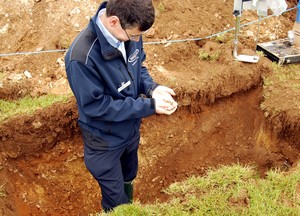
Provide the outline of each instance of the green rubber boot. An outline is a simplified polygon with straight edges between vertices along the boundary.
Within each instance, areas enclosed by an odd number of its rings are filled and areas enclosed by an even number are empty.
[[[133,201],[133,181],[129,182],[124,182],[124,187],[125,193],[127,196],[129,200],[130,205]]]

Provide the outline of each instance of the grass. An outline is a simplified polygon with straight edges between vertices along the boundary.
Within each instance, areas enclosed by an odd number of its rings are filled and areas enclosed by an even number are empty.
[[[272,63],[270,66],[273,72],[272,76],[268,77],[270,79],[272,78],[282,83],[286,83],[287,81],[295,79],[298,80],[300,79],[299,66],[294,64],[293,64],[282,66],[276,63]],[[299,84],[298,87],[299,89]]]
[[[42,109],[47,107],[51,105],[56,102],[62,101],[66,101],[69,97],[68,95],[45,95],[37,98],[27,97],[26,97],[16,101],[10,101],[0,100],[0,122],[1,122],[10,118],[25,114],[30,114],[34,113],[37,109]]]
[[[242,166],[238,165],[226,166],[208,171],[206,176],[202,177],[193,176],[185,181],[172,184],[165,192],[172,197],[171,201],[164,203],[160,203],[144,205],[138,203],[134,203],[130,205],[123,205],[116,208],[113,212],[105,214],[106,213],[90,214],[96,216],[103,215],[118,216],[122,215],[141,216],[164,215],[177,216],[191,215],[204,216],[226,215],[230,216],[241,215],[283,215],[296,216],[300,214],[300,196],[299,192],[300,186],[300,165],[292,172],[286,173],[275,170],[269,171],[264,179],[260,178],[254,167],[246,166]]]
[[[230,36],[229,38],[227,34],[220,34],[222,35],[218,35],[212,38],[212,41],[219,43],[223,43],[232,42],[232,38]]]
[[[265,100],[261,104],[261,109],[264,110],[266,116],[273,115],[271,116],[276,116],[281,113],[287,112],[286,104],[290,104],[294,106],[288,108],[290,109],[299,110],[299,106],[300,104],[298,99],[300,92],[300,81],[299,83],[300,78],[299,65],[296,64],[284,65],[283,66],[273,62],[270,66],[271,73],[264,76],[263,96]],[[285,98],[286,103],[278,105],[276,98]]]
[[[159,3],[158,8],[159,12],[164,12],[166,9],[165,5],[163,3]]]
[[[217,61],[221,55],[221,51],[217,51],[213,53],[208,53],[207,51],[200,49],[198,53],[198,55],[201,60],[210,61]]]
[[[1,185],[0,186],[0,197],[6,197],[6,192],[4,187],[6,183],[5,183]],[[3,168],[2,165],[1,167],[0,165],[0,172]]]
[[[5,183],[1,185],[0,186],[0,197],[6,197],[6,195],[7,195],[4,187],[6,183]]]
[[[3,71],[0,71],[0,80],[1,82],[4,78],[4,74]]]

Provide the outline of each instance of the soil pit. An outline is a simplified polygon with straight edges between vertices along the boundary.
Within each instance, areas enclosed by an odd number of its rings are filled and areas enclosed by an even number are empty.
[[[143,120],[141,133],[139,173],[135,183],[135,199],[143,203],[151,203],[157,200],[166,201],[169,197],[161,191],[174,182],[183,180],[192,175],[204,175],[209,168],[236,163],[255,165],[263,178],[265,171],[274,168],[289,170],[300,158],[299,108],[292,114],[298,118],[287,118],[283,110],[282,116],[276,116],[272,119],[266,119],[260,107],[263,97],[263,76],[271,73],[268,66],[272,63],[263,56],[257,64],[247,64],[234,61],[232,54],[234,34],[230,32],[208,40],[192,41],[181,43],[166,43],[158,45],[145,45],[147,56],[147,66],[154,79],[159,83],[174,88],[180,108],[171,116],[152,116]],[[77,124],[77,112],[75,101],[72,100],[66,104],[58,104],[43,110],[39,110],[32,116],[19,116],[0,123],[0,146],[1,150],[0,163],[0,187],[3,183],[8,196],[0,199],[0,215],[10,216],[45,215],[86,215],[90,213],[100,211],[100,193],[98,185],[86,169],[83,162],[83,147]],[[67,48],[97,9],[99,2],[90,0],[81,1],[67,0],[62,1],[56,0],[39,1],[27,0],[3,1],[1,6],[0,35],[2,53],[11,53],[31,51],[42,51]],[[209,2],[205,0],[189,0],[183,4],[179,1],[153,0],[156,10],[156,21],[152,29],[144,35],[144,42],[151,42],[201,38],[234,28],[233,1],[221,0]],[[64,68],[62,53],[27,55],[0,58],[0,98],[6,100],[18,99],[27,95],[38,96],[44,94],[67,94],[69,90]],[[260,43],[286,37],[295,19],[295,10],[281,16],[269,18],[261,22],[259,38]],[[252,54],[254,50],[257,25],[250,25],[241,29],[238,54]],[[277,85],[276,89],[281,88],[286,95],[295,96],[292,101],[280,95],[274,99],[274,103],[291,107],[297,99],[298,91]],[[257,19],[256,12],[245,12],[242,17],[243,24]],[[33,78],[15,82],[10,79],[22,74],[25,70],[29,71]],[[217,55],[217,59],[204,60],[200,58],[203,53],[211,58]],[[297,4],[296,0],[287,1],[289,9]]]
[[[278,147],[276,139],[268,128],[262,112],[259,107],[261,96],[261,87],[256,87],[243,94],[236,94],[228,98],[219,100],[211,106],[202,106],[200,113],[191,113],[189,109],[182,108],[172,116],[153,116],[143,120],[141,131],[142,135],[140,147],[140,164],[139,173],[135,183],[135,199],[143,203],[151,203],[157,200],[166,201],[169,197],[161,191],[174,182],[181,181],[192,175],[204,175],[207,169],[224,165],[229,165],[235,163],[255,165],[262,175],[268,170],[275,167],[287,171],[299,158],[299,149],[291,149],[290,145]],[[29,151],[26,156],[19,155],[14,159],[6,159],[3,163],[7,170],[6,176],[2,175],[7,182],[6,187],[8,194],[6,201],[6,208],[2,210],[3,215],[86,215],[90,213],[100,211],[100,193],[98,185],[85,168],[83,160],[83,147],[81,138],[76,126],[72,131],[67,132],[70,139],[59,142],[50,149],[45,151],[41,148],[35,151],[31,157]],[[67,109],[69,113],[76,113],[76,108],[73,100],[68,108],[54,110],[58,116],[65,116]],[[10,149],[10,154],[15,156],[14,151]],[[47,112],[50,119],[52,112]],[[294,156],[284,154],[288,152]],[[74,121],[76,115],[70,121]]]

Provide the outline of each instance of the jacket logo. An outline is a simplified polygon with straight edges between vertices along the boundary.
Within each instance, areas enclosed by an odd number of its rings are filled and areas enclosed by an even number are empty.
[[[139,57],[138,54],[139,54],[139,50],[137,49],[136,49],[133,54],[130,55],[128,59],[128,62],[132,63],[132,65],[135,65]]]

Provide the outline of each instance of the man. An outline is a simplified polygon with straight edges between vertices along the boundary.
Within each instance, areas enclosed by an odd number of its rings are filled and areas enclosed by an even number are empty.
[[[81,129],[84,143],[84,160],[87,168],[98,182],[102,192],[102,207],[106,212],[121,204],[131,203],[133,196],[133,181],[137,174],[138,162],[137,152],[139,143],[141,118],[149,116],[156,113],[170,115],[177,109],[177,104],[173,98],[175,94],[172,89],[155,83],[144,66],[145,54],[143,50],[142,34],[146,32],[153,24],[155,19],[154,8],[151,0],[110,0],[101,4],[96,14],[90,21],[87,27],[82,31],[71,45],[66,55],[65,60],[67,75],[70,86],[76,98],[79,114],[79,125]]]

